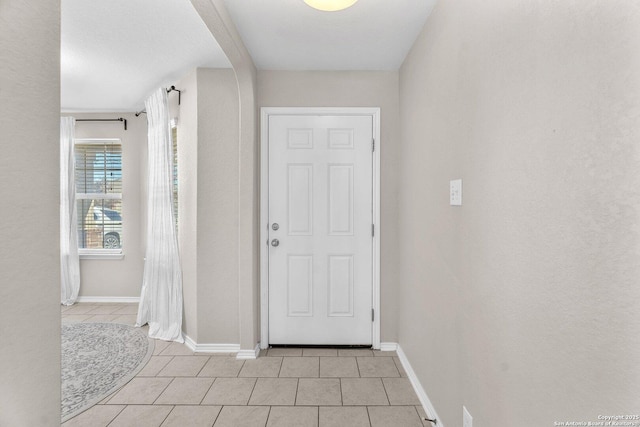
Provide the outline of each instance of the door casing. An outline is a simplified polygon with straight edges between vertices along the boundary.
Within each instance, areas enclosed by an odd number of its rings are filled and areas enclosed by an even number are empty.
[[[346,115],[372,116],[374,142],[375,146],[373,153],[373,222],[374,226],[372,272],[373,281],[372,298],[372,305],[374,312],[374,316],[372,324],[372,347],[380,350],[380,205],[380,154],[381,150],[380,131],[380,108],[364,107],[262,107],[261,112],[261,177],[260,256],[261,335],[260,348],[265,349],[269,347],[269,305],[268,301],[269,279],[268,271],[269,265],[268,229],[269,213],[269,137],[269,117],[280,115]]]

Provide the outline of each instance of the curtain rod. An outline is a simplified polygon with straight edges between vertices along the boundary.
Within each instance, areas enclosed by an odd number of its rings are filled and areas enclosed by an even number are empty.
[[[166,89],[167,93],[174,91],[178,92],[179,97],[178,101],[178,105],[182,104],[181,103],[181,90],[176,89],[176,88],[173,84],[170,88]],[[138,117],[142,114],[146,114],[146,109],[145,111],[144,109],[140,111],[135,113],[135,116]]]
[[[126,132],[127,128],[127,120],[121,117],[120,118],[112,119],[76,119],[76,121],[89,122],[103,122],[116,121],[123,122],[124,129]]]
[[[175,86],[172,85],[168,90],[167,88],[167,93],[169,93],[173,91],[177,91],[179,96],[178,102],[179,106],[181,102],[181,90],[176,89]]]

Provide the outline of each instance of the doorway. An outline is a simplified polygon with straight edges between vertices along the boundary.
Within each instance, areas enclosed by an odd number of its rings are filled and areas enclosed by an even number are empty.
[[[379,115],[378,108],[262,108],[261,258],[262,336],[261,347],[272,345],[368,345],[379,348]]]

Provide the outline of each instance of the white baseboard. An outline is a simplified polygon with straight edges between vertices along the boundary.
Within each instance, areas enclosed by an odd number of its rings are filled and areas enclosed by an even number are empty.
[[[381,342],[380,345],[380,351],[396,351],[398,346],[398,344],[394,342]]]
[[[255,349],[251,350],[241,350],[240,344],[201,344],[197,343],[190,337],[185,334],[183,334],[186,346],[192,351],[200,353],[236,353],[236,359],[255,359],[258,357],[260,350],[259,344],[256,345]]]
[[[258,356],[260,352],[260,346],[258,343],[255,348],[252,350],[239,350],[237,354],[236,359],[256,359]]]
[[[437,419],[437,427],[445,427],[437,413],[434,407],[416,375],[400,345],[396,344],[396,351],[401,362],[414,389],[428,417],[432,419]]]
[[[86,296],[81,296],[77,298],[77,302],[86,303],[139,303],[139,297],[108,297]]]
[[[200,344],[196,343],[193,339],[188,336],[183,334],[185,341],[185,345],[192,351],[200,353],[237,353],[240,349],[240,344]]]

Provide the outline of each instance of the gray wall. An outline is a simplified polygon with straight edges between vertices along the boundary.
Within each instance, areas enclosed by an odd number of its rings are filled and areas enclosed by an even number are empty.
[[[477,1],[440,1],[401,69],[400,84],[402,142],[400,158],[399,242],[400,254],[399,341],[446,426],[460,426],[463,403],[474,417],[474,426],[550,426],[555,421],[597,421],[597,416],[638,412],[640,391],[640,260],[640,167],[640,76],[640,11],[636,2]],[[463,207],[450,207],[448,201],[449,179],[463,178]]]
[[[381,107],[381,310],[381,341],[396,342],[397,338],[396,332],[398,243],[397,238],[397,197],[399,129],[399,99],[398,72],[333,71],[258,71],[258,107]]]
[[[4,207],[0,230],[3,242],[0,248],[0,299],[4,302],[0,314],[0,333],[3,343],[0,347],[0,425],[22,427],[58,425],[60,418],[60,299],[59,206],[60,13],[59,1],[39,2],[37,6],[18,0],[3,0],[0,6],[0,116],[3,152],[0,158],[0,177],[3,183],[0,195]]]
[[[139,297],[142,283],[146,242],[146,212],[143,208],[146,204],[146,181],[147,123],[145,114],[138,117],[131,113],[101,113],[97,114],[65,113],[79,119],[104,118],[127,118],[127,130],[125,131],[121,122],[76,122],[75,138],[120,138],[122,143],[123,173],[122,207],[123,211],[123,234],[122,238],[124,259],[110,259],[80,259],[81,278],[80,297]]]

